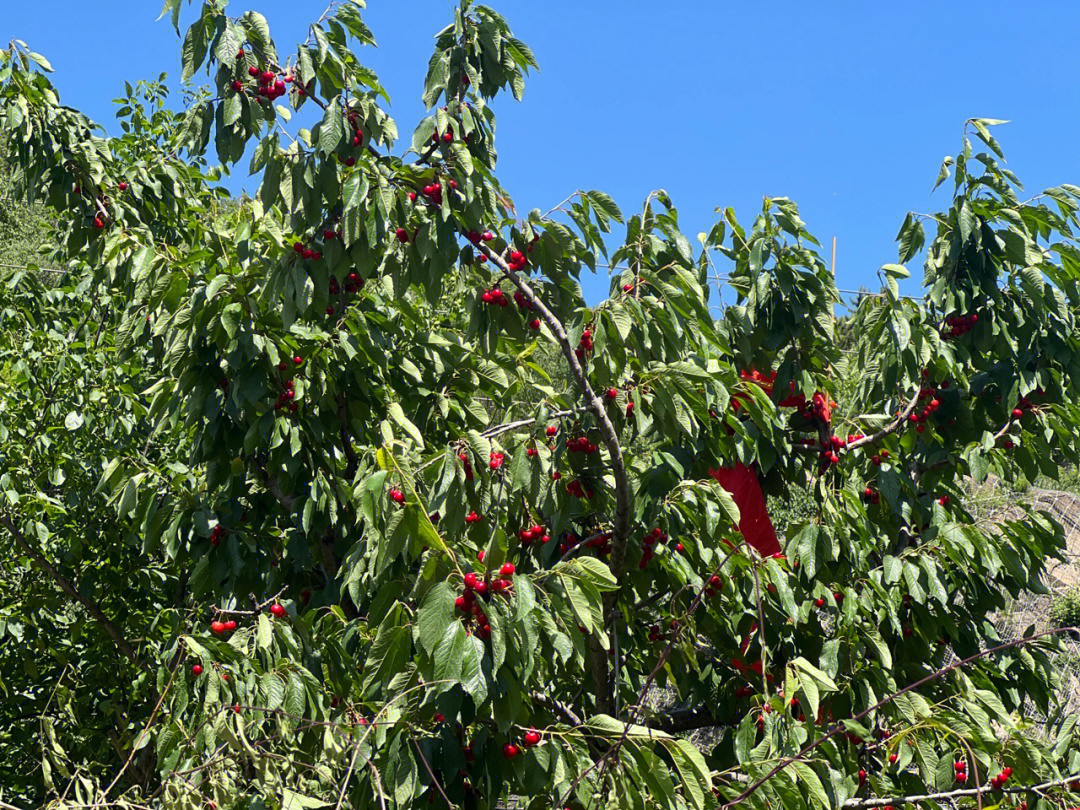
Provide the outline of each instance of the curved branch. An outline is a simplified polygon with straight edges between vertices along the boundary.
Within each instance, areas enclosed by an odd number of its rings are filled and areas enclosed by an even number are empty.
[[[865,445],[875,443],[898,430],[906,423],[918,404],[921,391],[917,391],[900,415],[888,426],[873,434],[848,443],[845,447],[840,450],[841,453],[850,452]]]
[[[1063,627],[1052,629],[986,649],[929,674],[898,691],[885,697],[871,706],[850,718],[855,721],[859,721],[882,706],[911,691],[929,682],[937,679],[976,660],[1001,651],[1033,642],[1041,638],[1066,632],[1074,632],[1080,628],[1075,627]],[[772,768],[763,776],[756,780],[737,797],[721,806],[721,810],[727,810],[742,803],[766,782],[778,773],[797,761],[802,761],[809,753],[820,745],[843,731],[845,727],[838,722],[832,730],[803,747],[795,756],[785,758]]]

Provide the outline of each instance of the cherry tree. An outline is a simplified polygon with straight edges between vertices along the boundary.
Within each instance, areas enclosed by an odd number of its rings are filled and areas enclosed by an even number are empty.
[[[463,0],[436,39],[421,97],[429,111],[403,145],[382,85],[360,56],[375,41],[356,2],[333,3],[294,50],[279,52],[265,17],[212,0],[193,11],[182,44],[183,81],[206,78],[170,110],[163,79],[127,88],[118,110],[123,135],[112,137],[57,98],[47,60],[17,40],[0,53],[0,113],[18,191],[55,214],[53,261],[70,269],[57,289],[20,274],[3,290],[0,515],[14,607],[0,618],[0,655],[43,733],[27,736],[17,707],[0,712],[13,801],[192,807],[492,807],[513,797],[530,807],[869,807],[944,800],[975,804],[1067,801],[1080,774],[1074,717],[1062,710],[1053,631],[1002,643],[989,616],[1025,591],[1038,590],[1046,561],[1062,553],[1063,530],[1045,513],[989,527],[964,507],[967,482],[1051,475],[1077,458],[1080,187],[1061,185],[1024,201],[985,118],[966,122],[960,152],[943,163],[937,185],[952,181],[943,212],[907,214],[898,235],[899,255],[849,317],[854,348],[838,350],[835,282],[793,200],[768,197],[748,229],[729,208],[695,243],[682,232],[672,199],[657,190],[628,216],[603,191],[577,191],[550,211],[520,215],[496,175],[494,100],[507,90],[519,101],[536,58],[495,10]],[[764,495],[811,494],[813,517],[774,527]],[[581,296],[580,275],[612,266],[610,297],[593,307]],[[231,199],[219,181],[244,163],[260,184],[254,198]],[[923,294],[903,297],[899,284],[925,250]],[[728,269],[723,315],[710,308],[716,266]],[[167,0],[164,11],[180,32],[181,0]],[[49,626],[77,628],[73,645]]]

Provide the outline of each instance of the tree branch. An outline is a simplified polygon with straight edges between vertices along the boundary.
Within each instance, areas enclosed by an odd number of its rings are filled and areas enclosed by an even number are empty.
[[[1048,630],[1026,637],[992,647],[955,662],[920,679],[898,691],[885,697],[871,706],[850,718],[855,721],[859,721],[882,706],[911,691],[929,682],[945,675],[976,660],[1001,651],[1033,642],[1041,638],[1066,632],[1075,632],[1080,628],[1072,627],[1062,627]],[[843,731],[845,727],[838,723],[827,733],[805,746],[794,756],[785,758],[772,768],[763,776],[756,780],[737,797],[721,806],[721,810],[726,810],[739,805],[755,792],[768,780],[793,763],[805,759],[806,755],[820,745]]]
[[[70,581],[65,577],[39,552],[31,546],[8,515],[0,515],[0,525],[4,526],[14,539],[17,545],[46,573],[53,579],[60,588],[83,607],[102,627],[113,640],[124,655],[131,661],[140,666],[144,666],[119,628],[109,619],[95,602],[79,593]]]
[[[865,445],[875,443],[895,432],[903,426],[918,405],[920,393],[918,389],[901,414],[889,425],[876,433],[848,443],[845,447],[840,449],[840,453],[850,452]]]
[[[593,389],[582,365],[576,355],[563,325],[558,318],[536,294],[532,287],[497,254],[482,242],[479,248],[506,276],[538,312],[554,335],[585,401],[586,407],[594,413],[597,418],[603,440],[610,454],[616,493],[616,511],[613,526],[611,569],[616,578],[620,580],[625,570],[625,555],[629,529],[631,495],[621,447],[615,428],[608,415],[603,402]]]
[[[997,788],[990,784],[935,793],[908,796],[855,798],[848,799],[841,806],[845,808],[866,808],[932,801],[951,800],[971,796],[977,796],[990,792],[999,792],[1003,794],[1015,794],[1035,792],[1043,789],[1062,786],[1080,779],[1080,773],[1066,778],[1029,786],[1018,786],[1007,788]]]
[[[525,427],[529,427],[538,420],[534,417],[506,423],[494,426],[485,430],[480,433],[481,437],[490,438]],[[560,410],[548,414],[548,418],[558,419],[567,416],[573,415],[576,412],[572,410]]]

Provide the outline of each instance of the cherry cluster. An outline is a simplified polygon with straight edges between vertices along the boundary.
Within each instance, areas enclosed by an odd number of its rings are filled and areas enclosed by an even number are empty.
[[[592,334],[590,329],[586,328],[583,332],[578,346],[575,350],[576,357],[580,360],[593,351],[593,347]]]
[[[516,569],[513,563],[507,562],[499,568],[499,577],[489,581],[486,577],[482,580],[473,572],[465,573],[464,578],[464,585],[462,593],[455,600],[455,606],[457,610],[465,614],[466,625],[470,616],[477,620],[478,634],[483,640],[490,637],[491,632],[489,620],[476,600],[477,596],[487,598],[489,594],[505,593],[513,587],[510,579],[514,574]]]
[[[517,250],[512,250],[509,255],[509,260],[508,264],[511,271],[520,271],[528,264],[528,260],[524,253]]]
[[[433,183],[423,187],[422,192],[430,201],[436,205],[442,205],[442,186],[438,183]]]
[[[654,556],[653,547],[658,544],[665,544],[669,538],[667,533],[662,531],[659,527],[655,527],[643,538],[642,553],[642,557],[639,563],[639,569],[645,569]],[[678,552],[683,552],[683,547],[681,543],[677,543],[674,548]]]
[[[471,525],[479,522],[483,520],[483,516],[479,514],[474,510],[471,510],[469,514],[464,517],[465,523]]]
[[[274,72],[269,70],[261,70],[255,66],[249,66],[248,75],[258,80],[257,95],[273,100],[286,94],[287,90],[286,85],[292,82],[292,77],[287,75],[279,79]],[[243,89],[242,81],[235,79],[232,83],[233,90],[239,92]],[[243,51],[238,52],[238,58],[242,58]]]
[[[835,403],[831,403],[822,392],[818,391],[812,397],[810,406],[804,410],[804,415],[811,419],[816,420],[824,424],[828,424],[831,420],[831,407],[835,407]]]
[[[311,248],[307,248],[302,242],[298,241],[293,244],[293,251],[303,259],[317,261],[321,258],[321,252]]]
[[[975,312],[971,314],[963,316],[951,316],[945,319],[946,328],[943,332],[943,336],[946,340],[958,338],[975,327],[978,321],[978,316]]]
[[[227,532],[224,526],[218,524],[213,529],[210,536],[210,541],[211,545],[217,547]]]
[[[590,487],[583,487],[581,480],[575,480],[566,485],[566,492],[573,497],[579,498],[592,499],[594,495],[594,490]]]
[[[229,632],[234,632],[237,628],[237,622],[231,619],[223,622],[219,620],[213,621],[210,626],[211,632],[219,636]]]
[[[493,233],[489,231],[485,231],[481,233],[475,230],[470,230],[467,234],[468,241],[475,245],[479,245],[481,241],[486,242],[492,241],[495,238]]]
[[[467,454],[463,452],[458,454],[458,459],[462,462],[466,480],[471,481],[473,480],[473,471]]]
[[[273,409],[278,410],[287,407],[290,412],[296,412],[298,409],[298,404],[295,400],[294,380],[288,379],[283,382],[284,390],[279,394]]]
[[[520,308],[531,311],[535,310],[535,306],[533,302],[529,301],[521,292],[520,290],[515,290],[513,294],[513,298],[517,306]]]
[[[574,439],[566,439],[565,446],[569,453],[594,454],[598,452],[598,446],[590,442],[586,436],[580,436]]]
[[[505,457],[503,453],[492,451],[489,456],[489,466],[491,470],[497,470],[503,465]]]
[[[880,493],[874,490],[869,485],[863,491],[864,498],[873,504],[878,504],[880,500]]]
[[[345,291],[350,294],[353,294],[364,287],[365,281],[354,271],[347,274],[345,285]],[[332,295],[337,295],[340,290],[336,276],[330,276],[328,291]]]
[[[508,306],[509,302],[502,290],[497,287],[495,287],[490,290],[486,290],[481,293],[480,297],[481,303],[497,306],[504,307]]]
[[[542,524],[536,524],[528,528],[523,529],[518,532],[519,539],[522,545],[527,546],[531,545],[534,541],[538,540],[542,543],[546,544],[550,539],[546,529]]]

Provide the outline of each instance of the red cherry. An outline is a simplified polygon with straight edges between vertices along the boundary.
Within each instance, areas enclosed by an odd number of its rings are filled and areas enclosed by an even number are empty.
[[[519,754],[519,747],[512,743],[505,743],[502,749],[504,757],[508,759],[513,759]]]
[[[216,620],[211,623],[211,631],[215,634],[219,635],[225,632],[226,628],[224,623],[218,620]]]
[[[455,599],[455,605],[456,609],[465,612],[468,608],[467,600],[462,596],[460,596]]]
[[[254,77],[259,75],[259,69],[255,66],[250,66],[248,69],[248,74],[253,77]]]
[[[1023,416],[1023,411],[1019,408],[1014,408],[1012,411],[1012,416],[1015,418],[1019,418]]]
[[[293,357],[293,362],[294,366],[298,366],[302,365],[304,361],[302,357],[298,355]]]
[[[472,572],[464,574],[464,586],[468,589],[475,589],[479,582],[477,575]]]
[[[540,329],[541,323],[540,318],[535,318],[529,323],[530,329],[535,331]]]
[[[201,664],[194,664],[191,668],[191,672],[193,676],[198,676],[202,674],[203,668]]]
[[[286,610],[284,606],[279,603],[275,603],[270,606],[269,610],[272,615],[279,618],[286,614]]]
[[[402,243],[409,243],[409,236],[407,232],[404,228],[398,228],[395,232],[396,238]]]
[[[890,764],[895,763],[899,757],[895,754],[890,754],[889,756],[889,760]]]
[[[815,600],[815,605],[820,608],[824,606],[825,602],[824,598],[818,598],[816,599]]]
[[[539,743],[541,739],[541,735],[534,729],[531,729],[525,733],[523,739],[523,743],[525,747],[531,747]]]
[[[606,390],[606,397],[610,400],[615,400],[618,395],[618,390],[613,387]]]
[[[99,216],[95,216],[93,223],[95,228],[100,230],[100,229],[104,228],[104,222]]]
[[[503,577],[509,577],[514,575],[516,569],[513,563],[507,562],[501,566],[500,571],[500,575]]]
[[[449,130],[442,135],[442,142],[449,143],[453,141],[453,135]]]
[[[234,620],[230,620],[225,622],[225,631],[230,632],[235,631],[237,627],[237,622]]]

